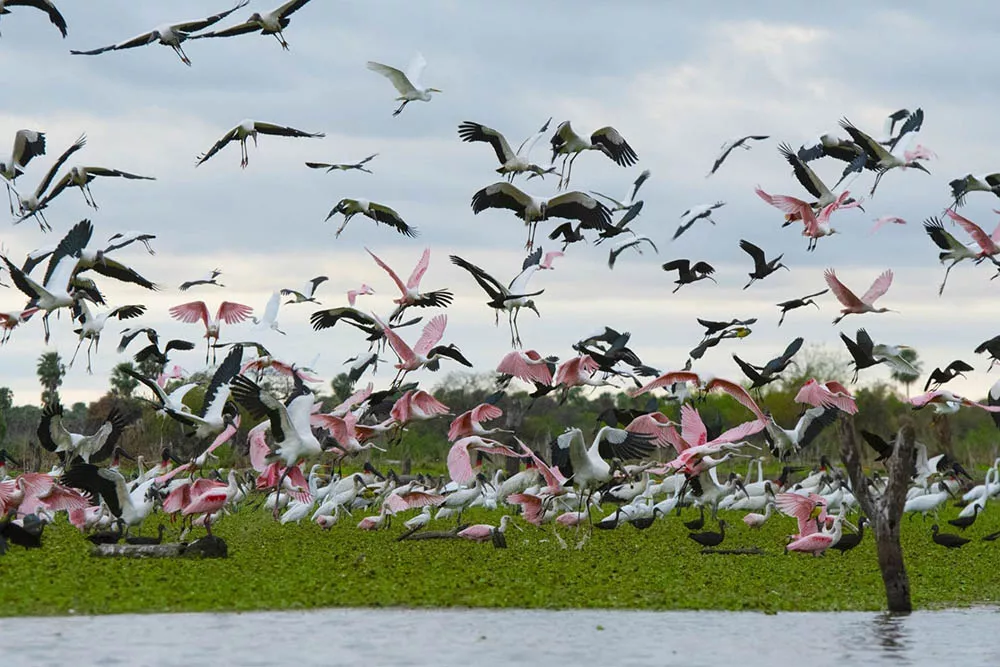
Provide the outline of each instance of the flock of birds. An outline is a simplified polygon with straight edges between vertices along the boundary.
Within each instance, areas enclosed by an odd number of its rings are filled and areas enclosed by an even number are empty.
[[[347,305],[315,310],[308,318],[316,331],[347,324],[361,331],[370,348],[350,360],[349,379],[360,386],[388,348],[397,359],[393,381],[377,392],[372,381],[326,413],[312,385],[321,381],[309,367],[274,357],[260,340],[279,329],[278,310],[316,301],[327,276],[317,275],[300,287],[276,289],[259,317],[249,305],[223,300],[213,310],[203,299],[179,304],[168,311],[177,321],[200,326],[211,376],[198,408],[184,401],[194,387],[173,357],[196,346],[186,339],[163,340],[153,327],[133,326],[122,331],[119,353],[141,339],[135,362],[155,361],[161,372],[152,377],[128,371],[147,391],[145,400],[204,446],[191,461],[177,461],[168,449],[152,467],[139,459],[132,470],[121,469],[121,434],[130,427],[117,409],[92,433],[70,432],[59,404],[44,405],[37,441],[59,460],[49,473],[22,471],[7,451],[0,451],[0,543],[40,547],[43,527],[61,512],[93,541],[156,542],[164,537],[129,536],[157,512],[181,519],[182,534],[217,523],[235,508],[258,499],[282,523],[310,520],[326,529],[360,512],[359,529],[389,527],[392,517],[405,514],[406,539],[440,535],[506,546],[505,529],[520,522],[611,529],[627,523],[641,529],[694,505],[700,517],[687,523],[692,541],[715,548],[726,538],[726,521],[705,532],[705,511],[742,511],[746,526],[758,529],[775,511],[798,520],[784,550],[820,554],[831,548],[845,551],[861,542],[864,519],[852,526],[848,515],[858,507],[846,475],[827,462],[794,481],[804,469],[785,465],[776,479],[763,474],[767,455],[786,464],[843,414],[858,412],[850,390],[835,379],[809,379],[793,399],[806,407],[795,424],[779,424],[760,404],[761,388],[782,378],[804,341],[796,337],[780,355],[756,365],[733,355],[746,380],[736,381],[692,370],[692,364],[725,340],[749,336],[756,318],[700,322],[706,330],[680,371],[651,367],[634,351],[630,334],[605,326],[572,343],[573,355],[563,360],[523,347],[517,321],[522,308],[537,313],[542,290],[528,286],[536,273],[550,271],[573,243],[612,241],[607,264],[612,269],[626,251],[658,250],[652,239],[630,228],[644,207],[638,193],[652,174],[642,170],[622,200],[569,188],[574,163],[583,153],[596,152],[626,169],[639,163],[639,153],[610,125],[581,136],[567,119],[550,131],[551,119],[516,149],[496,130],[471,120],[458,125],[460,141],[491,144],[501,178],[471,195],[472,212],[508,208],[527,226],[526,258],[513,279],[503,281],[460,255],[448,258],[480,285],[490,309],[508,319],[512,349],[497,354],[497,394],[457,417],[412,377],[445,364],[473,365],[446,336],[452,290],[421,288],[432,254],[425,248],[407,280],[369,249],[372,261],[399,290],[389,313],[359,309],[359,300],[376,292],[367,282],[345,294]],[[93,222],[84,219],[19,262],[1,253],[10,302],[18,290],[28,301],[0,315],[4,339],[40,320],[48,344],[51,314],[69,311],[89,363],[110,320],[135,321],[148,313],[144,304],[107,305],[98,281],[123,281],[151,290],[162,289],[122,256],[139,243],[152,255],[156,234],[120,231],[97,243]],[[799,226],[811,252],[831,233],[833,214],[864,204],[846,188],[867,171],[875,175],[869,198],[889,171],[926,170],[935,153],[912,141],[925,121],[922,109],[891,114],[879,140],[843,119],[844,137],[829,133],[797,150],[783,142],[778,149],[805,195],[755,193],[781,212],[781,224]],[[518,438],[517,423],[488,427],[505,415],[501,405],[514,379],[529,388],[532,399],[581,387],[625,388],[633,398],[661,391],[640,408],[608,410],[593,435],[573,425],[538,452]],[[9,160],[0,164],[15,224],[34,219],[42,232],[53,231],[45,214],[58,196],[74,186],[96,212],[90,185],[98,176],[147,181],[153,178],[104,167],[63,165],[87,143],[84,136],[63,151],[28,195],[18,189],[30,162],[48,154],[43,131],[17,130]],[[961,497],[965,509],[950,523],[964,531],[1000,493],[1000,458],[991,466],[983,483],[973,487],[960,463],[918,444],[906,513],[934,514],[953,497]],[[284,50],[291,16],[310,1],[294,0],[223,30],[209,29],[246,5],[247,1],[201,20],[167,24],[116,44],[71,54],[92,56],[157,43],[168,46],[190,67],[184,41],[255,33],[274,36]],[[450,418],[446,478],[381,473],[367,462],[360,472],[342,475],[342,464],[376,450],[392,452],[413,422]],[[936,216],[923,223],[948,269],[966,259],[1000,265],[1000,227],[990,235],[956,211],[972,191],[1000,195],[1000,174],[952,180],[952,202],[943,215],[970,235],[975,245],[962,243]],[[838,318],[890,311],[874,304],[892,288],[893,272],[885,269],[860,297],[829,268],[822,274],[828,289],[778,303],[781,318],[831,291],[841,306]],[[1000,426],[1000,390],[995,386],[985,404],[957,395],[942,386],[973,367],[960,359],[930,374],[924,393],[909,402],[947,415],[963,408],[986,410]],[[875,342],[864,328],[842,335],[857,372],[881,364],[915,374],[900,345]],[[269,122],[246,120],[227,132],[197,160],[198,166],[238,141],[243,169],[249,162],[247,142],[261,135],[307,138],[324,136]],[[337,237],[357,214],[410,238],[419,234],[397,211],[374,201],[343,198],[326,217],[343,216]],[[406,72],[372,61],[367,68],[389,79],[398,93],[395,117],[412,101],[428,102],[438,90],[419,83],[426,62],[418,56]],[[724,392],[747,411],[743,424],[707,426],[695,404],[699,393]],[[218,470],[214,451],[231,441],[248,415],[250,470]],[[714,278],[715,268],[702,259],[678,258],[662,264],[677,286]],[[739,240],[753,264],[745,289],[787,266],[759,246]],[[711,223],[726,203],[719,201],[685,210],[673,239]],[[65,37],[67,25],[51,0],[0,0],[0,15],[29,7],[43,10]],[[498,524],[463,525],[463,511],[476,506],[505,510]],[[555,196],[530,196],[513,182],[558,176]],[[709,176],[735,153],[770,138],[753,134],[726,143]],[[218,269],[179,284],[179,291],[223,288]],[[525,465],[516,475],[482,470],[486,457],[519,459]],[[811,166],[820,160],[841,162],[844,172],[830,189]],[[370,172],[373,155],[354,163],[305,163],[311,169]],[[564,221],[547,235],[563,249],[546,252],[535,244],[537,227],[556,218]],[[878,433],[861,434],[883,462],[894,447]],[[254,322],[245,340],[224,341],[221,327]],[[719,476],[718,465],[750,458],[747,475]],[[545,137],[552,152],[548,165],[531,162],[531,151]],[[966,540],[933,526],[934,542],[959,547]],[[679,423],[658,410],[663,399],[680,404]],[[975,349],[1000,360],[1000,336]],[[291,390],[281,396],[265,378],[284,376]],[[876,473],[868,480],[873,494],[881,492],[885,480]],[[425,530],[451,517],[455,527],[441,531]],[[883,216],[875,225],[906,224],[899,217]],[[613,512],[595,517],[612,502]]]

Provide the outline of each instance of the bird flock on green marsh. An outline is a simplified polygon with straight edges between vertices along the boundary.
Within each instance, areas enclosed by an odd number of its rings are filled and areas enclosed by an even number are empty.
[[[31,336],[48,345],[52,327],[71,326],[91,371],[104,328],[114,319],[128,321],[118,347],[160,367],[152,377],[129,370],[159,413],[180,423],[202,453],[188,461],[175,461],[168,450],[154,467],[119,468],[121,434],[131,426],[117,410],[90,434],[68,431],[60,404],[44,405],[37,443],[53,455],[49,473],[23,471],[9,452],[0,454],[0,544],[39,545],[43,527],[61,512],[97,541],[133,536],[154,513],[179,517],[185,531],[210,530],[233,506],[259,498],[276,520],[332,526],[348,517],[362,529],[386,528],[398,514],[412,537],[431,528],[504,547],[506,528],[524,522],[583,531],[629,524],[641,529],[694,505],[691,539],[712,548],[725,541],[726,522],[705,526],[705,512],[743,511],[747,530],[771,519],[773,511],[798,519],[785,550],[817,553],[853,545],[863,529],[848,479],[828,464],[805,476],[787,461],[802,461],[819,432],[857,409],[850,389],[834,378],[812,378],[794,397],[805,408],[796,423],[778,424],[760,402],[760,389],[780,379],[805,341],[797,336],[774,358],[753,363],[732,354],[744,377],[722,378],[694,368],[726,341],[746,338],[759,317],[795,318],[795,309],[821,306],[828,292],[840,304],[833,325],[891,312],[893,271],[887,267],[866,284],[845,285],[835,272],[836,255],[814,284],[766,313],[742,313],[728,321],[701,320],[705,336],[671,366],[655,366],[630,335],[612,323],[589,332],[565,332],[570,354],[536,349],[522,339],[517,320],[525,309],[544,318],[544,277],[580,247],[605,245],[609,271],[646,253],[659,254],[664,241],[636,231],[651,216],[640,197],[656,180],[641,164],[641,137],[610,125],[579,134],[569,120],[548,119],[514,149],[502,132],[470,119],[458,125],[456,142],[489,144],[495,154],[494,177],[483,168],[483,187],[468,194],[472,214],[525,225],[525,260],[498,278],[483,267],[490,257],[445,256],[482,290],[487,308],[507,320],[511,344],[495,354],[496,389],[487,402],[457,416],[427,389],[440,367],[474,367],[448,331],[449,308],[457,297],[450,288],[423,289],[433,258],[403,210],[362,198],[340,198],[322,221],[340,218],[329,242],[348,233],[377,242],[395,232],[412,245],[414,268],[406,279],[370,249],[371,274],[344,295],[323,294],[328,275],[304,273],[302,285],[277,285],[262,311],[231,300],[179,300],[168,315],[202,334],[208,377],[201,406],[184,402],[196,385],[177,361],[201,357],[193,340],[165,338],[142,322],[150,310],[141,303],[106,303],[102,287],[115,280],[150,290],[217,294],[226,289],[220,268],[198,278],[140,257],[170,230],[101,230],[94,187],[161,188],[155,177],[110,166],[68,165],[87,145],[87,136],[49,153],[44,128],[14,129],[10,158],[0,163],[13,224],[38,225],[38,248],[18,254],[5,247],[2,253],[3,339]],[[918,142],[924,110],[892,112],[880,132],[843,119],[831,132],[798,147],[778,140],[775,153],[788,165],[790,196],[748,185],[781,225],[801,232],[806,251],[824,255],[839,218],[864,213],[896,179],[928,179],[935,152]],[[255,33],[273,39],[286,52],[310,0],[295,0],[227,26],[227,18],[246,7],[246,0],[205,18],[162,25],[124,41],[66,55],[95,58],[93,66],[121,51],[157,44],[170,47],[185,67],[216,38],[236,37],[254,49]],[[1000,227],[991,234],[958,212],[968,197],[1000,196],[1000,174],[966,174],[941,187],[948,205],[921,222],[946,267],[939,294],[958,262],[1000,267]],[[506,393],[528,389],[532,398],[590,387],[617,389],[635,400],[632,407],[611,412],[602,425],[571,424],[549,443],[524,443],[514,423],[502,423]],[[276,358],[267,348],[281,330],[281,317],[307,319],[316,332],[352,326],[365,350],[345,368],[358,391],[324,412],[317,393],[324,382],[304,359]],[[966,504],[953,525],[965,530],[1000,490],[996,464],[979,486],[971,486],[962,463],[919,446],[906,512],[932,514],[954,497]],[[341,477],[342,464],[362,461],[372,448],[390,453],[400,447],[409,424],[449,418],[446,479],[378,473],[371,465]],[[268,118],[221,128],[216,143],[193,150],[191,169],[240,154],[240,168],[278,139],[322,139],[324,134]],[[371,74],[386,77],[386,120],[434,112],[448,94],[420,82],[427,62],[418,54],[405,70],[370,60]],[[915,409],[1000,411],[1000,389],[981,402],[952,393],[943,385],[974,368],[960,358],[930,374],[923,394],[909,400]],[[857,373],[882,365],[913,375],[905,345],[877,340],[863,328],[839,333]],[[577,187],[572,167],[583,160],[610,160],[622,169],[627,192],[620,200]],[[662,262],[664,295],[718,278],[716,268],[700,255]],[[0,27],[8,31],[42,11],[65,38],[71,27],[51,0],[0,0]],[[729,212],[719,200],[686,208],[672,237],[726,234],[713,219]],[[720,391],[745,409],[745,421],[709,430],[698,411],[698,397]],[[783,255],[734,237],[747,256],[747,289],[786,267]],[[709,178],[748,151],[769,151],[770,135],[749,134],[727,142],[707,173]],[[240,428],[248,430],[249,470],[218,470],[214,451],[232,442]],[[377,178],[378,154],[304,165],[337,178],[350,170]],[[61,220],[59,210],[75,188],[94,211],[89,220]],[[497,524],[461,525],[463,510],[480,505],[504,510]],[[909,222],[888,212],[876,219],[872,233],[889,234]],[[889,434],[862,433],[881,460],[892,454]],[[756,473],[719,475],[718,466],[744,459],[757,464]],[[1000,360],[999,338],[985,341],[973,351]],[[961,546],[961,539],[934,526],[933,539],[944,546]],[[814,168],[834,164],[840,177],[829,187]],[[481,469],[484,464],[506,468],[503,458],[523,463],[516,474]],[[396,357],[391,383],[378,370],[384,354]],[[681,405],[676,423],[658,409],[664,399]],[[769,457],[779,462],[780,476],[767,480],[762,467]],[[287,378],[288,392],[279,395],[275,376]],[[547,189],[551,197],[526,194],[531,187]],[[342,305],[319,309],[318,296]],[[872,475],[872,492],[880,492],[882,479]],[[873,182],[865,192],[853,187],[867,178]],[[393,299],[379,305],[385,284]]]

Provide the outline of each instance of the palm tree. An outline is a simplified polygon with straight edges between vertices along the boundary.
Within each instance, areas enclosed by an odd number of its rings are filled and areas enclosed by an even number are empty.
[[[890,373],[891,379],[905,386],[907,398],[910,394],[910,385],[919,379],[922,368],[922,361],[919,360],[917,351],[912,348],[903,348],[900,352],[900,357],[911,364],[916,372],[912,373],[901,370],[895,370]]]
[[[43,390],[41,395],[42,405],[57,404],[60,400],[58,388],[62,384],[66,369],[57,351],[43,353],[39,358],[37,369],[37,374]]]

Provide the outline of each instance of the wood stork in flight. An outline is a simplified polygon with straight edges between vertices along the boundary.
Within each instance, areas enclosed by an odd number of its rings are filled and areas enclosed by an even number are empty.
[[[538,132],[523,141],[516,152],[512,150],[506,138],[499,131],[471,121],[466,121],[459,125],[458,133],[463,142],[483,142],[488,143],[493,147],[500,165],[496,172],[505,176],[510,183],[516,175],[528,172],[541,177],[554,172],[553,168],[545,169],[529,161],[530,152],[540,139],[547,131],[552,118],[550,117]]]
[[[201,165],[217,153],[229,143],[237,139],[240,143],[241,153],[241,167],[246,168],[248,164],[247,139],[253,139],[256,148],[258,134],[302,138],[320,138],[325,137],[325,133],[310,133],[286,126],[282,126],[270,123],[246,119],[229,131],[206,152],[198,157],[196,166]]]
[[[290,23],[289,16],[307,4],[310,0],[291,0],[268,12],[255,12],[243,23],[220,30],[190,36],[193,39],[235,36],[259,31],[263,35],[273,35],[281,45],[284,50],[288,50],[289,46],[283,35],[283,31]]]
[[[552,163],[560,155],[564,155],[558,188],[568,187],[570,181],[573,162],[583,152],[589,150],[599,150],[620,166],[627,167],[634,165],[638,159],[638,155],[617,130],[610,126],[603,127],[593,132],[588,138],[578,135],[571,126],[570,121],[562,121],[550,141],[552,149]]]

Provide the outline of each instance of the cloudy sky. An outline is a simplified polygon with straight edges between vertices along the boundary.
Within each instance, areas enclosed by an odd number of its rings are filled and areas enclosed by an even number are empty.
[[[0,140],[9,142],[21,127],[45,131],[50,151],[30,165],[17,186],[31,192],[55,156],[85,132],[89,141],[75,162],[156,176],[156,182],[100,180],[92,185],[100,210],[88,209],[78,191],[63,193],[46,212],[55,231],[47,236],[31,223],[3,228],[0,242],[15,262],[86,217],[96,225],[94,245],[119,230],[156,232],[155,257],[131,247],[116,255],[165,288],[156,294],[101,281],[110,304],[145,303],[151,311],[140,321],[167,336],[199,340],[201,329],[169,320],[169,306],[203,298],[213,310],[223,298],[262,309],[272,291],[323,274],[331,278],[317,293],[324,307],[346,305],[345,292],[367,282],[378,291],[358,303],[385,315],[396,288],[364,251],[365,246],[406,275],[427,246],[433,257],[422,287],[455,291],[444,341],[458,344],[480,371],[491,370],[510,344],[472,279],[446,259],[458,253],[505,281],[519,271],[525,228],[509,210],[471,214],[471,194],[498,179],[490,146],[459,142],[456,126],[468,119],[499,129],[516,145],[551,116],[585,133],[605,125],[616,126],[640,155],[636,167],[623,169],[596,152],[576,161],[572,187],[622,196],[642,169],[652,170],[635,230],[654,239],[661,252],[622,256],[610,272],[606,247],[575,244],[552,270],[533,277],[542,319],[529,312],[520,319],[524,346],[566,358],[574,341],[605,323],[633,333],[632,346],[646,362],[664,369],[679,368],[702,334],[694,318],[760,317],[750,337],[713,348],[694,368],[738,378],[731,352],[758,364],[778,354],[795,335],[839,351],[838,332],[865,326],[876,341],[916,346],[927,370],[962,357],[978,370],[952,388],[981,398],[993,381],[973,347],[997,333],[991,268],[961,264],[954,270],[943,298],[936,294],[944,270],[920,222],[947,207],[950,178],[997,171],[999,71],[992,66],[999,6],[969,2],[960,14],[930,2],[843,3],[819,16],[799,3],[621,3],[314,0],[291,17],[285,53],[273,38],[256,35],[187,42],[190,68],[160,44],[90,57],[68,54],[125,40],[164,22],[192,19],[226,9],[226,2],[61,1],[70,36],[64,41],[40,12],[18,7],[0,20]],[[767,191],[805,196],[776,149],[779,140],[796,145],[837,129],[841,116],[878,136],[889,111],[920,106],[927,116],[918,140],[940,156],[927,164],[932,175],[912,171],[888,173],[865,211],[838,211],[833,224],[840,232],[807,254],[805,239],[753,193],[758,184]],[[327,380],[366,346],[354,329],[311,332],[309,304],[283,307],[278,318],[287,335],[254,332],[249,323],[223,328],[223,340],[258,338],[277,356],[314,367]],[[793,311],[779,330],[776,303],[822,289],[826,266],[860,294],[885,267],[895,270],[895,283],[880,303],[901,313],[853,316],[833,327],[837,304],[828,294],[817,309]],[[13,387],[17,403],[37,402],[36,358],[43,350],[41,323],[35,318],[0,349],[0,383]],[[262,138],[242,171],[236,144],[195,169],[195,158],[245,117],[326,133],[323,139]],[[368,59],[402,67],[420,50],[428,61],[422,83],[444,90],[429,103],[414,102],[397,118],[390,82],[365,68]],[[338,239],[326,214],[341,197],[365,198],[391,206],[422,234],[411,240],[357,216]],[[67,401],[94,399],[106,390],[121,323],[110,323],[91,377],[79,359],[60,390]],[[790,269],[742,291],[751,262],[737,246],[742,237],[783,256]],[[681,257],[712,262],[718,279],[674,289],[661,263]],[[680,214],[692,204],[725,201],[714,226],[701,222],[671,244]],[[749,133],[772,135],[749,151],[735,151],[715,176],[704,178],[724,141]],[[377,152],[372,174],[309,171],[303,161],[349,162]],[[997,221],[994,197],[976,192],[962,212],[991,232]],[[52,319],[52,346],[68,359],[76,342],[65,313]],[[176,289],[178,284],[217,267],[227,288]],[[876,216],[901,215],[909,223],[868,234]],[[203,366],[204,347],[175,357],[190,372]],[[230,25],[270,6],[255,0],[219,25]],[[24,305],[18,291],[0,288],[0,311]],[[553,196],[556,182],[517,182],[531,194]],[[835,182],[840,163],[818,162],[819,176]],[[866,196],[874,177],[865,173],[851,188]],[[548,142],[541,141],[531,158],[548,164]],[[393,375],[388,365],[374,379],[385,384]],[[539,240],[555,225],[542,223]]]

